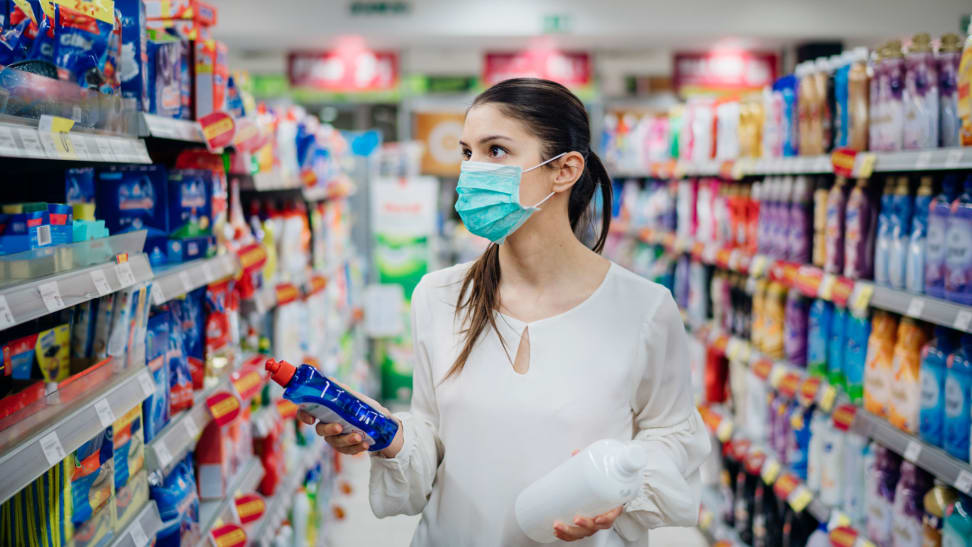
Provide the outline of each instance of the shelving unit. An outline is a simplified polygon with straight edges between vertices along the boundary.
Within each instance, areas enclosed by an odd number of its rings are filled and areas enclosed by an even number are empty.
[[[198,122],[194,121],[169,118],[140,112],[139,136],[150,137],[181,141],[189,143],[205,143],[203,132]]]
[[[158,270],[153,283],[152,293],[153,303],[159,305],[173,298],[187,293],[213,282],[235,275],[240,269],[238,259],[233,254],[224,254],[215,257],[188,262],[180,265]]]
[[[211,414],[205,403],[206,397],[219,390],[229,390],[231,386],[228,379],[224,378],[211,388],[198,392],[194,398],[193,407],[173,417],[165,427],[154,439],[145,445],[145,466],[151,471],[160,470],[164,472],[169,470],[172,464],[181,460],[194,445],[199,435],[208,424],[211,419]]]
[[[115,361],[109,364],[110,380],[97,384],[76,399],[61,404],[49,403],[45,407],[0,431],[0,442],[4,447],[0,456],[0,466],[4,471],[0,476],[0,503],[5,501],[90,439],[111,425],[115,420],[140,403],[154,391],[154,385],[143,363],[134,363],[115,372]]]
[[[157,532],[162,528],[162,522],[155,501],[149,500],[135,518],[122,530],[116,534],[115,539],[111,544],[111,547],[144,547],[151,544],[152,540]]]
[[[147,164],[151,162],[145,143],[141,139],[130,137],[114,136],[90,132],[76,131],[65,133],[43,132],[32,126],[9,123],[0,123],[0,156],[27,159],[67,160],[80,161]]]
[[[228,490],[229,494],[223,499],[216,501],[201,502],[199,509],[200,528],[202,538],[198,546],[208,545],[210,533],[218,524],[233,522],[235,518],[234,502],[237,495],[255,491],[263,475],[263,469],[257,457],[251,457],[242,465],[240,470],[231,482],[231,486]]]

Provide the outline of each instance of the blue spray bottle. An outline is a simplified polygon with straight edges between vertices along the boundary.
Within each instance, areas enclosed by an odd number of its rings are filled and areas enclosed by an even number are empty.
[[[846,390],[846,380],[844,368],[845,348],[847,331],[846,333],[846,327],[848,316],[846,309],[839,307],[835,307],[831,319],[830,339],[827,346],[828,382],[832,385]]]
[[[269,359],[265,366],[274,381],[285,388],[284,398],[299,405],[300,409],[310,413],[319,420],[326,423],[340,423],[346,430],[350,429],[361,433],[370,445],[368,450],[375,451],[386,448],[393,440],[399,428],[398,424],[392,419],[355,396],[331,379],[317,371],[314,367],[306,364],[295,367],[288,362]]]
[[[969,462],[970,438],[970,426],[972,426],[972,400],[972,334],[963,334],[962,339],[962,347],[948,356],[945,384],[944,449],[952,455],[964,462]]]
[[[946,366],[948,356],[957,349],[956,341],[950,330],[944,327],[935,327],[935,339],[928,343],[922,352],[920,375],[921,390],[919,418],[919,435],[924,441],[939,447],[943,447],[943,427],[945,412],[945,388]]]
[[[964,182],[964,190],[951,205],[951,212],[946,225],[945,286],[945,298],[966,305],[972,305],[972,175],[967,175]]]
[[[911,195],[908,177],[898,177],[891,199],[891,240],[890,255],[888,265],[889,282],[893,288],[900,289],[905,288],[907,255],[910,241],[911,224],[914,205],[914,201]]]
[[[944,298],[945,294],[946,231],[950,210],[950,205],[957,195],[960,181],[957,174],[949,174],[943,180],[941,193],[934,197],[929,206],[928,229],[926,248],[925,277],[925,293],[938,298]]]
[[[926,242],[928,231],[929,208],[932,201],[933,188],[931,176],[922,176],[916,194],[914,204],[914,211],[912,219],[908,255],[906,261],[906,275],[905,288],[910,292],[921,293],[924,289],[924,271],[926,256]]]

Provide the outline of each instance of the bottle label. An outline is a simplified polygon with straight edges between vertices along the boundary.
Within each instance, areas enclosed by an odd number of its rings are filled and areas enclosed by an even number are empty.
[[[945,236],[946,242],[946,278],[945,283],[947,291],[965,294],[972,293],[972,217],[960,217],[955,212],[949,220]]]

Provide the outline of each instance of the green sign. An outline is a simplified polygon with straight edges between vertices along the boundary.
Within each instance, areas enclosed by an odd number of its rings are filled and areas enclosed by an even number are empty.
[[[352,16],[394,15],[407,15],[411,10],[410,2],[400,1],[354,1],[350,3],[350,12]]]
[[[543,17],[543,32],[548,34],[557,33],[563,33],[570,32],[571,28],[571,17],[567,14],[548,14]]]
[[[477,88],[478,82],[478,78],[474,76],[428,76],[426,79],[426,87],[425,91],[428,93],[460,93],[469,92]]]

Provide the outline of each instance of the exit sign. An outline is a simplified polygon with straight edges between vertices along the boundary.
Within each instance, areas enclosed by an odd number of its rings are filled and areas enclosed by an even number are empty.
[[[553,33],[563,33],[571,31],[571,17],[567,14],[548,14],[543,17],[543,32],[548,34]]]
[[[352,1],[350,4],[350,12],[352,16],[387,15],[407,15],[411,10],[410,3],[405,1]]]

